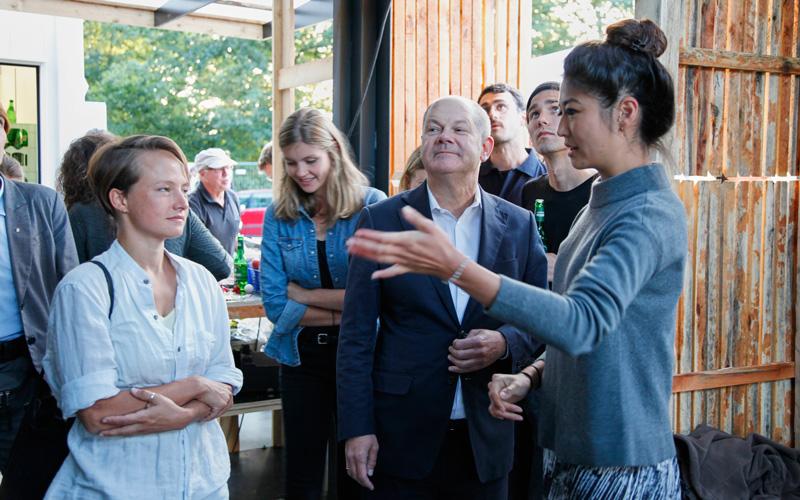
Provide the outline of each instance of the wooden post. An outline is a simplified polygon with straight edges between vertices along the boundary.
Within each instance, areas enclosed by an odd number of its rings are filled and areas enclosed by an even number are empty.
[[[292,0],[276,0],[273,4],[273,101],[272,133],[273,155],[273,197],[277,198],[280,192],[280,184],[283,172],[283,161],[281,151],[278,143],[280,127],[283,122],[294,110],[294,88],[281,88],[280,77],[282,70],[289,68],[294,65],[295,54],[294,39],[294,33],[295,15]],[[282,446],[282,410],[275,410],[272,415],[273,429],[273,446]]]
[[[282,123],[294,110],[294,90],[290,88],[281,89],[280,80],[281,71],[294,65],[295,52],[294,43],[294,29],[295,17],[292,0],[276,0],[273,4],[273,45],[272,49],[273,61],[273,110],[272,123],[273,163],[273,196],[277,197],[280,191],[280,185],[283,169],[282,155],[278,145],[279,131]]]
[[[676,107],[679,100],[679,48],[683,43],[682,39],[685,11],[684,2],[676,2],[669,0],[636,0],[635,5],[635,15],[637,19],[647,18],[657,23],[667,37],[667,49],[660,59],[673,78]],[[657,152],[657,160],[664,164],[673,175],[679,173],[675,164],[679,157],[680,145],[680,137],[676,136],[676,130],[674,126],[662,140],[669,157],[665,159],[661,153]],[[676,124],[679,119],[676,115]]]
[[[225,436],[229,454],[230,453],[238,453],[240,448],[239,437],[239,416],[226,416],[224,417],[220,417],[219,422]]]

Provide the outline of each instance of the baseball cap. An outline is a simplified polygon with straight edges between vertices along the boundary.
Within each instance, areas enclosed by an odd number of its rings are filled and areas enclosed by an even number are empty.
[[[222,149],[218,148],[209,148],[200,152],[195,156],[194,163],[194,169],[197,171],[201,170],[205,168],[217,169],[238,164]]]

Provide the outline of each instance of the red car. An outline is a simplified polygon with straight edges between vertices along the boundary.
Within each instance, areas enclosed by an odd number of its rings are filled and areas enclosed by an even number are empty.
[[[272,193],[271,189],[261,189],[257,190],[246,190],[237,193],[239,197],[241,221],[242,226],[240,231],[242,235],[252,237],[261,237],[263,229],[263,222],[266,210],[272,202]]]

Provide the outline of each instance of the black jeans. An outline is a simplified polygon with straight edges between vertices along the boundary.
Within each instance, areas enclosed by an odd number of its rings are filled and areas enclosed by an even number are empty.
[[[49,388],[43,378],[35,372],[28,355],[15,360],[0,364],[0,383],[4,385],[9,381],[9,375],[14,374],[24,378],[25,382],[13,391],[12,406],[13,428],[8,432],[6,418],[0,419],[0,423],[7,432],[0,432],[1,451],[5,461],[2,482],[0,486],[0,500],[40,500],[45,494],[49,486],[68,454],[67,437],[73,419],[65,421]],[[9,439],[14,440],[7,450]],[[3,417],[8,416],[5,411]]]
[[[14,360],[0,363],[0,391],[7,394],[0,396],[4,401],[0,401],[0,473],[5,474],[7,466],[9,454],[25,413],[25,407],[32,399],[34,395],[36,373],[28,356],[23,356]]]
[[[346,475],[343,444],[336,444],[336,341],[323,345],[313,342],[317,335],[305,335],[302,331],[299,342],[301,365],[294,367],[282,365],[280,369],[280,383],[284,422],[286,467],[286,500],[319,500],[322,496],[326,457],[328,458],[328,499],[350,500],[358,498],[358,484]]]
[[[524,415],[524,420],[520,422],[515,422],[515,439],[513,467],[509,476],[509,500],[538,500],[542,498],[542,450],[538,443],[537,437],[536,416],[529,408],[525,408],[525,401],[523,401]]]

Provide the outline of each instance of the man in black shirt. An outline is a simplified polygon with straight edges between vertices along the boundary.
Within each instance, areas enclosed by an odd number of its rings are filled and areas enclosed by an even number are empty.
[[[522,206],[533,211],[536,198],[544,200],[544,216],[543,231],[546,239],[548,264],[548,282],[552,282],[556,255],[562,242],[567,236],[577,214],[588,202],[591,190],[591,184],[598,175],[594,169],[578,170],[573,167],[563,137],[556,135],[560,121],[559,102],[559,85],[556,81],[540,84],[532,93],[527,104],[528,129],[532,143],[544,158],[548,175],[539,177],[525,184],[522,194]]]
[[[479,185],[486,191],[522,207],[522,190],[527,182],[546,174],[546,169],[538,157],[536,151],[525,147],[528,143],[528,136],[526,128],[526,117],[523,98],[518,90],[510,85],[499,83],[484,88],[477,101],[489,117],[491,125],[491,134],[495,144],[488,161],[481,164],[479,176]],[[531,478],[531,472],[540,477],[541,450],[533,447],[534,437],[534,429],[529,421],[515,423],[514,463],[509,476],[509,500],[527,500],[530,490],[538,491],[540,481]],[[532,458],[537,452],[536,461]],[[538,465],[533,466],[532,461]],[[548,258],[548,270],[550,265]]]
[[[502,83],[498,83],[484,88],[478,99],[479,104],[489,116],[494,147],[488,160],[481,164],[479,176],[479,184],[486,191],[517,205],[522,203],[522,189],[525,183],[541,175],[546,174],[545,168],[534,151],[525,148],[528,139],[525,128],[525,111],[521,94],[515,87]]]

